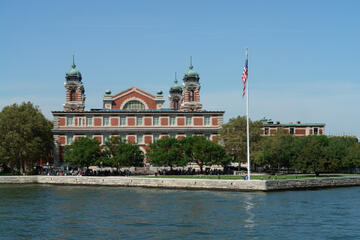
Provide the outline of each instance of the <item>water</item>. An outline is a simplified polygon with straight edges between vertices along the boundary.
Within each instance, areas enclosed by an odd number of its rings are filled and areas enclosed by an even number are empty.
[[[360,239],[360,212],[359,208],[360,198],[360,187],[330,189],[324,190],[263,193],[200,191],[172,190],[136,188],[71,186],[35,185],[0,185],[0,239],[186,239],[330,239]]]

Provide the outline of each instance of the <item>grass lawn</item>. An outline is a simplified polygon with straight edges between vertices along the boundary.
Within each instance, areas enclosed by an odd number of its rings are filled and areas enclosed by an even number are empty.
[[[287,175],[276,175],[278,176],[270,175],[251,175],[251,179],[254,180],[267,180],[292,179],[311,178],[315,178],[315,174],[299,174],[297,175],[293,174],[289,174]],[[146,176],[144,177],[155,178],[180,178],[199,179],[218,179],[218,176],[214,175],[164,175],[166,176],[163,175],[159,176]],[[349,177],[360,176],[360,174],[320,174],[319,178],[320,177]],[[244,179],[244,176],[230,175],[220,175],[220,179],[227,180],[235,180]]]

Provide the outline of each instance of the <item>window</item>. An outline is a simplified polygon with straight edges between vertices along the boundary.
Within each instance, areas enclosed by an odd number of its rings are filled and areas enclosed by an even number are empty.
[[[154,134],[153,137],[153,142],[157,141],[158,139],[159,141],[159,134]]]
[[[73,124],[73,117],[67,117],[67,126],[72,126]]]
[[[292,126],[290,129],[290,134],[294,134],[294,128]]]
[[[126,135],[122,134],[120,136],[121,143],[122,142],[126,141]]]
[[[103,135],[103,142],[104,144],[109,140],[110,136],[108,135]]]
[[[78,119],[78,126],[82,126],[83,120],[82,116],[81,118],[80,116]]]
[[[205,126],[209,126],[210,124],[210,116],[205,116],[204,119],[204,124]]]
[[[86,117],[86,126],[92,126],[93,122],[92,124],[92,117]]]
[[[74,89],[70,91],[70,101],[75,101],[75,90]]]
[[[176,136],[176,134],[175,133],[171,133],[170,136],[170,138],[175,138]]]
[[[158,126],[159,124],[159,117],[155,116],[157,117],[153,117],[153,124],[154,126]]]
[[[174,109],[177,110],[178,110],[178,106],[179,102],[178,101],[174,101]]]
[[[267,127],[265,127],[264,132],[265,135],[268,135],[269,133],[269,128]]]
[[[109,117],[103,117],[103,126],[109,126]]]
[[[208,140],[210,140],[210,134],[205,134],[205,138]]]
[[[143,135],[139,135],[141,134],[137,135],[137,142],[138,144],[142,144],[143,142]]]
[[[92,139],[92,135],[86,135],[87,138]]]
[[[176,120],[175,116],[170,116],[170,126],[174,126],[175,124],[175,118]]]
[[[186,119],[186,125],[188,126],[192,125],[192,117],[191,116],[187,116]]]
[[[123,109],[126,110],[145,110],[145,106],[144,104],[137,100],[132,100],[128,102],[124,105]]]
[[[190,102],[194,101],[194,90],[190,90],[189,94],[190,100]]]
[[[143,120],[144,119],[140,116],[137,116],[136,119],[136,124],[137,126],[141,126],[143,123],[142,119]]]
[[[191,133],[186,133],[186,137],[190,137],[194,134]]]
[[[318,135],[318,128],[314,128],[314,135]]]
[[[121,116],[120,119],[120,126],[125,126],[126,124],[126,117],[125,116]]]
[[[67,138],[67,145],[70,145],[73,141],[73,135],[68,135]]]

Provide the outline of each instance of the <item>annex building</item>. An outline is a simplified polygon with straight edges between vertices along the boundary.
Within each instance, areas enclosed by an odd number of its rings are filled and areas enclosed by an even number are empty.
[[[154,95],[144,91],[136,87],[131,87],[121,92],[113,94],[110,90],[106,91],[103,98],[102,108],[97,109],[85,110],[85,91],[80,71],[77,69],[73,59],[72,67],[66,74],[65,88],[66,100],[62,111],[52,111],[54,126],[53,130],[55,145],[54,158],[55,156],[55,164],[61,164],[63,161],[64,146],[81,137],[88,137],[97,139],[102,145],[112,136],[118,136],[123,140],[135,143],[139,145],[142,151],[146,152],[149,143],[166,136],[180,139],[185,136],[200,135],[214,141],[223,122],[224,111],[208,111],[204,110],[200,101],[200,76],[193,68],[192,62],[183,78],[183,82],[180,86],[176,77],[174,83],[169,89],[169,108],[164,108],[165,98],[163,92],[159,91]]]
[[[263,125],[263,136],[270,136],[275,135],[278,129],[282,129],[287,133],[296,136],[303,137],[301,136],[316,135],[321,135],[325,134],[325,124],[323,123],[302,123],[299,121],[288,123],[280,123],[280,121],[275,122],[270,119],[266,119],[265,117],[261,119],[261,121]]]

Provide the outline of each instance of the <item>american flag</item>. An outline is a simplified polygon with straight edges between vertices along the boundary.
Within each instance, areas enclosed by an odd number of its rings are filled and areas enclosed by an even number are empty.
[[[246,53],[246,58],[245,65],[243,70],[242,79],[244,85],[243,90],[243,98],[246,92],[246,84],[248,76],[248,57]]]

